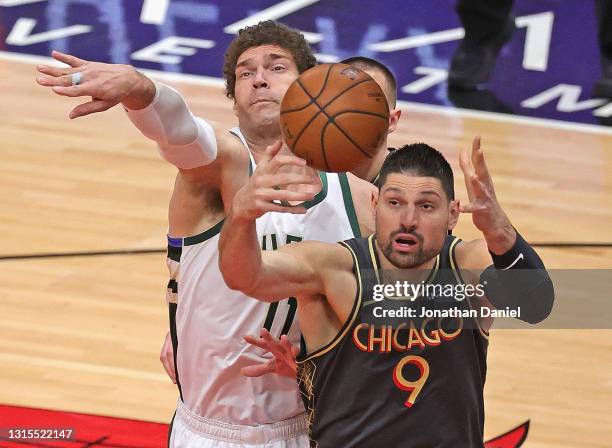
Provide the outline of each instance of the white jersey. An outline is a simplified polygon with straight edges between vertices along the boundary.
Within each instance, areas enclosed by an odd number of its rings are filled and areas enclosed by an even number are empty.
[[[305,412],[295,380],[270,374],[259,378],[247,378],[240,374],[240,368],[266,361],[263,351],[246,343],[243,339],[243,335],[258,335],[262,327],[267,327],[276,338],[286,333],[294,345],[300,342],[299,326],[296,321],[297,302],[293,297],[271,304],[258,301],[226,286],[218,266],[218,245],[222,221],[199,235],[181,238],[168,237],[168,261],[171,277],[168,287],[168,300],[170,307],[170,325],[175,353],[177,381],[183,402],[189,411],[206,418],[237,425],[259,425],[282,421]],[[359,230],[346,175],[321,172],[322,190],[313,200],[304,204],[307,208],[307,214],[267,213],[256,221],[257,235],[263,250],[273,250],[285,244],[302,240],[314,240],[334,242],[359,236]],[[235,127],[232,132],[248,147],[239,129]],[[249,150],[251,164],[250,171],[255,169],[254,160]]]

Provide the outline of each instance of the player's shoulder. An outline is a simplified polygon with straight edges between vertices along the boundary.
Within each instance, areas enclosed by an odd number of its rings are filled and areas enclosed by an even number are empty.
[[[247,149],[239,136],[233,133],[229,130],[219,125],[212,126],[213,127],[217,141],[217,151],[219,160],[223,162],[234,161],[243,162],[248,162],[249,158]]]

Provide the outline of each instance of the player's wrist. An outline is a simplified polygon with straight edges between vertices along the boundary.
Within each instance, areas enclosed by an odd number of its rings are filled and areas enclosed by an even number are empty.
[[[123,106],[130,110],[140,110],[145,108],[151,104],[154,100],[156,95],[156,87],[154,82],[144,75],[139,72],[133,67],[129,67],[130,72],[130,78],[131,87],[128,94],[126,96],[122,101]]]
[[[248,226],[249,224],[253,224],[258,216],[253,213],[251,208],[243,206],[241,199],[240,201],[239,193],[237,193],[235,198],[232,203],[232,207],[228,215],[228,220],[235,226]]]
[[[513,248],[517,238],[517,232],[509,221],[505,219],[491,229],[492,230],[483,234],[489,251],[494,254],[499,255],[506,253]]]

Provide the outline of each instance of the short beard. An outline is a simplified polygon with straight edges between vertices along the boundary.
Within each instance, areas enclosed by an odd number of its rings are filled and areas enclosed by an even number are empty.
[[[388,242],[381,249],[386,258],[397,268],[402,269],[410,269],[422,265],[436,256],[437,252],[432,249],[426,252],[423,249],[423,240],[422,236],[411,232],[403,232],[406,233],[410,233],[418,239],[420,245],[418,252],[411,254],[399,254],[393,251],[393,247],[392,246],[394,234],[392,234]]]

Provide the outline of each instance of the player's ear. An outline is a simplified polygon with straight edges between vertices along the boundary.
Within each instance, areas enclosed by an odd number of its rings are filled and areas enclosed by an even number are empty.
[[[233,102],[233,111],[235,116],[238,117],[238,109],[236,100],[234,97]]]
[[[377,189],[372,189],[371,194],[371,207],[372,213],[374,218],[376,218],[376,207],[378,202],[379,194],[379,190]]]
[[[449,206],[449,211],[448,230],[453,230],[456,225],[457,225],[460,214],[460,201],[458,200],[451,200]]]
[[[389,122],[388,133],[391,133],[395,131],[397,127],[402,111],[399,109],[393,109],[390,111]]]

